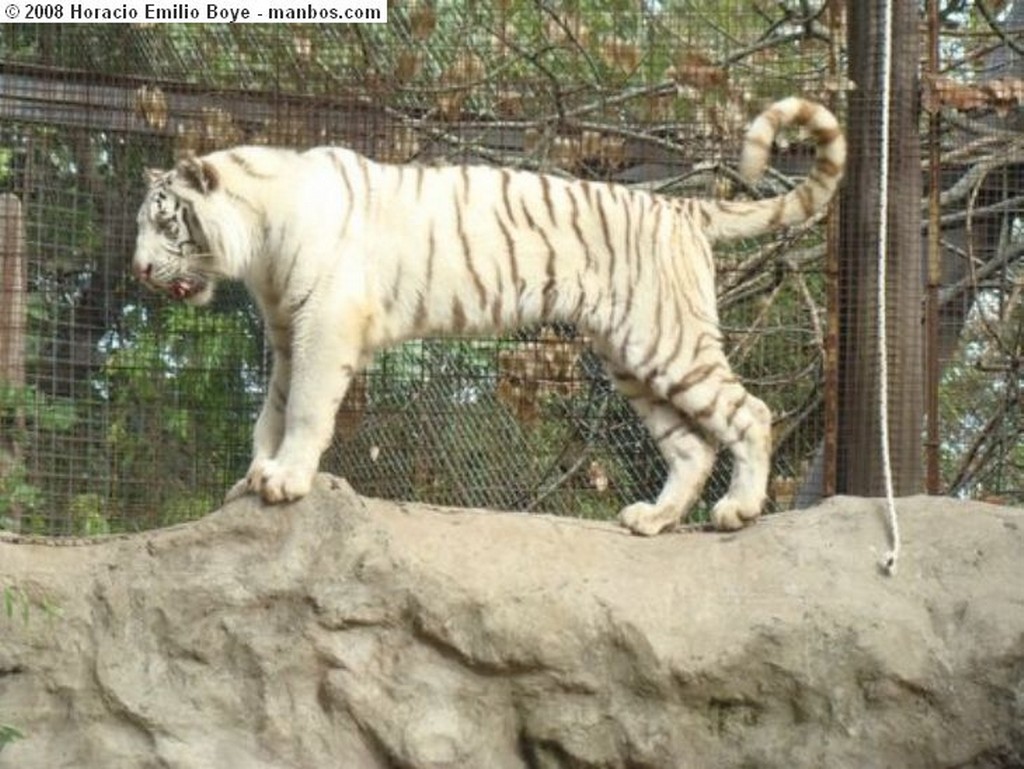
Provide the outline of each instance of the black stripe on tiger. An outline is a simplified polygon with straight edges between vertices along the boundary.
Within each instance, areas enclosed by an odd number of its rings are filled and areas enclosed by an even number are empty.
[[[229,151],[228,157],[242,172],[248,176],[258,180],[267,180],[273,178],[273,175],[256,170],[252,163],[239,152]]]
[[[557,226],[557,223],[553,201],[551,196],[550,181],[546,175],[539,175],[539,181],[543,199],[549,220],[552,226]]]
[[[355,208],[356,198],[354,190],[345,165],[337,155],[337,153],[332,152],[329,156],[344,186],[347,197],[344,217],[341,224],[340,229],[343,236],[347,233],[352,214]]]
[[[539,319],[546,321],[552,319],[552,314],[557,297],[557,278],[555,266],[556,260],[556,253],[545,231],[538,231],[539,234],[547,249],[547,256],[545,269],[546,279],[542,291],[542,307]]]
[[[523,284],[519,272],[518,262],[515,249],[515,242],[508,227],[503,221],[499,213],[495,210],[495,220],[505,243],[505,252],[507,256],[512,286],[515,314],[514,322],[517,326],[521,320],[521,307]]]
[[[453,202],[455,207],[456,229],[465,265],[471,277],[478,295],[480,309],[485,310],[487,302],[487,290],[474,264],[473,257],[474,252],[465,229],[463,218],[463,209],[458,204],[457,195]]]

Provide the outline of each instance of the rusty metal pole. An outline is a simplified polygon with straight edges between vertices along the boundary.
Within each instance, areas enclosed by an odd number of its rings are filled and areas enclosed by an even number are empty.
[[[16,392],[26,385],[26,368],[25,364],[28,315],[25,220],[21,200],[13,194],[0,194],[0,386]],[[22,460],[21,437],[25,430],[26,420],[24,407],[14,406],[14,430],[0,433],[0,480],[19,471]],[[9,528],[18,532],[23,512],[21,504],[15,500],[9,507],[7,514]]]
[[[925,453],[925,489],[928,494],[935,495],[941,493],[939,458],[940,443],[939,400],[940,367],[939,354],[939,291],[941,280],[940,248],[941,140],[941,111],[933,99],[929,99],[925,102],[933,105],[928,117],[929,205],[927,247],[927,281],[925,315],[925,358],[926,362],[925,401],[926,434]],[[940,70],[939,27],[939,0],[927,0],[928,42],[927,71],[923,87],[931,88]]]
[[[825,331],[823,371],[824,387],[824,413],[823,466],[821,494],[824,498],[836,495],[838,432],[839,373],[838,368],[839,346],[838,342],[839,326],[839,262],[838,199],[827,221],[826,233],[825,284],[826,327]],[[829,49],[829,74],[838,85],[845,79],[839,69],[842,7],[840,3],[830,3],[828,7],[828,20],[831,42]],[[833,113],[837,112],[838,96],[842,90],[841,85],[831,94],[829,106]]]

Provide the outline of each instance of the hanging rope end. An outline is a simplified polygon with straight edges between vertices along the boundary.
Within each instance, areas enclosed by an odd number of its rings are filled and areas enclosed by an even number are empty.
[[[878,565],[882,573],[886,576],[891,577],[895,576],[897,570],[898,552],[894,549],[889,551],[879,560]]]
[[[879,569],[888,577],[895,576],[898,558],[900,553],[902,542],[898,515],[893,494],[890,475],[886,471],[886,516],[889,532],[891,547],[878,562]]]

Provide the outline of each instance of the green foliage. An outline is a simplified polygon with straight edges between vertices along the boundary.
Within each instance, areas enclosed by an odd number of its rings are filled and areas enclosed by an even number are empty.
[[[32,602],[24,590],[15,586],[5,586],[0,593],[2,600],[2,610],[8,621],[20,621],[27,625],[30,619]],[[0,753],[7,746],[20,739],[24,739],[25,735],[16,727],[0,722]],[[52,616],[57,613],[57,608],[48,602],[44,602],[41,607],[45,613]]]
[[[0,723],[0,751],[2,751],[4,747],[20,739],[24,739],[24,734],[19,730],[12,726]]]
[[[18,618],[27,625],[29,621],[33,601],[24,590],[16,586],[5,586],[1,594],[2,598],[3,614],[11,621]],[[35,602],[37,608],[42,610],[45,615],[52,617],[59,615],[59,608],[48,599]]]
[[[4,475],[0,476],[0,528],[4,527],[5,522],[14,517],[37,511],[41,509],[44,496],[42,489],[29,481],[24,463],[19,461],[14,464]]]
[[[217,508],[222,502],[224,493],[234,479],[229,477],[228,483],[220,484],[211,484],[211,488],[190,490],[189,494],[174,495],[160,501],[158,511],[158,521],[160,526],[168,526],[199,518]],[[246,441],[246,449],[249,447]]]
[[[260,343],[247,310],[219,312],[172,304],[158,314],[140,306],[126,310],[126,336],[109,355],[104,371],[111,412],[107,435],[113,470],[122,500],[157,503],[159,523],[170,523],[198,516],[213,508],[231,479],[242,475],[248,458],[250,433],[261,395],[262,375],[252,364],[260,359]],[[91,510],[84,520],[95,521],[102,517]]]
[[[1,190],[10,177],[11,171],[11,165],[14,155],[10,149],[5,147],[0,147],[0,188]]]
[[[0,422],[15,425],[14,429],[24,433],[26,428],[16,427],[23,420],[27,426],[35,430],[66,432],[73,428],[77,417],[74,402],[70,399],[49,396],[39,393],[35,387],[17,387],[0,380]]]
[[[10,586],[5,586],[3,592],[3,602],[4,612],[9,621],[15,617],[16,613],[20,615],[23,621],[27,624],[29,620],[30,608],[30,602],[26,593],[22,590],[16,587]]]
[[[82,536],[93,536],[111,533],[111,526],[108,520],[104,517],[103,512],[108,503],[96,492],[89,492],[72,496],[69,509],[74,534]]]
[[[19,387],[0,381],[0,423],[15,444],[26,441],[29,435],[47,434],[65,434],[72,430],[76,423],[75,407],[69,399],[45,396],[32,387]],[[24,459],[15,454],[0,474],[0,528],[10,519],[36,513],[45,507],[46,497],[42,488],[30,478]]]

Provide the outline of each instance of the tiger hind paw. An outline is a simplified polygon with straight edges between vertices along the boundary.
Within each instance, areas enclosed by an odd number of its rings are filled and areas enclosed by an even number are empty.
[[[760,515],[765,501],[763,497],[756,500],[743,501],[727,496],[718,501],[711,512],[711,520],[717,530],[724,531],[734,531],[754,523]]]

